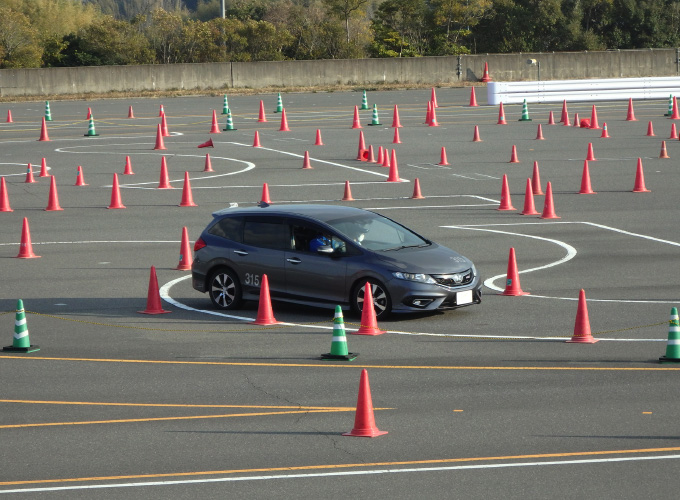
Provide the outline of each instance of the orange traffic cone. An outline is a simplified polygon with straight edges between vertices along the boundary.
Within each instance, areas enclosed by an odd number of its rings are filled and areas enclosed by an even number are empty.
[[[393,149],[391,152],[390,164],[390,168],[387,180],[387,182],[401,182],[398,172],[398,167],[396,155],[396,151]]]
[[[544,140],[544,137],[542,131],[542,126],[539,122],[537,129],[537,135],[535,140]]]
[[[164,108],[162,104],[159,107],[159,113],[158,117],[160,117],[164,116]]]
[[[504,173],[502,183],[502,190],[500,204],[497,210],[502,211],[511,211],[516,210],[512,205],[511,201],[510,192],[508,184],[507,175]]]
[[[580,126],[580,121],[578,113],[575,113],[574,117],[574,121],[573,126],[579,128]]]
[[[262,203],[271,204],[272,202],[270,198],[268,186],[267,182],[263,184],[261,199],[260,202]]]
[[[134,115],[132,106],[130,104],[128,112],[128,118],[130,119],[134,119],[135,117]]]
[[[449,165],[448,161],[447,160],[447,156],[445,147],[441,147],[441,151],[440,162],[437,164],[441,166],[445,166]]]
[[[492,79],[489,74],[488,66],[488,62],[485,62],[483,73],[483,78],[482,76],[481,82],[487,83],[488,82],[492,80]]]
[[[48,211],[61,211],[64,209],[60,207],[59,203],[55,176],[51,176],[50,191],[49,190],[48,206],[43,210]]]
[[[290,131],[287,120],[285,108],[283,108],[281,112],[281,121],[279,131],[281,131],[285,132]]]
[[[50,141],[48,134],[45,118],[43,117],[42,119],[41,132],[40,136],[39,141]]]
[[[420,179],[416,178],[415,177],[413,195],[412,193],[411,199],[423,199],[426,198],[422,195],[419,180]]]
[[[678,139],[679,137],[679,135],[676,128],[676,124],[674,123],[672,123],[670,136],[669,139]]]
[[[6,185],[5,176],[0,177],[0,212],[12,212],[12,210],[9,201],[8,191]]]
[[[438,107],[435,89],[433,86],[431,90],[431,95],[430,102],[432,102],[432,106],[435,108],[439,108]]]
[[[602,133],[600,137],[601,138],[608,138],[610,137],[608,133],[607,127],[607,123],[605,122],[604,121],[602,128]]]
[[[596,161],[596,159],[594,156],[593,147],[592,143],[589,143],[588,145],[586,161]]]
[[[364,152],[366,148],[363,130],[360,130],[359,137],[358,153],[357,156],[356,160],[361,161],[363,160],[363,152]]]
[[[25,183],[34,183],[36,182],[33,175],[32,167],[31,163],[27,163],[27,172],[25,180]]]
[[[530,293],[525,292],[521,289],[514,248],[510,248],[509,255],[506,279],[506,285],[505,290],[500,294],[506,296],[516,296],[527,295]]]
[[[206,154],[204,168],[203,172],[214,172],[214,171],[211,164],[211,159],[209,154]]]
[[[400,139],[399,128],[395,128],[394,130],[394,134],[392,143],[395,144],[400,144],[402,143]]]
[[[367,162],[370,163],[376,163],[376,162],[373,145],[369,145],[367,155]]]
[[[264,101],[260,100],[259,114],[258,119],[258,123],[263,123],[267,122],[263,102]]]
[[[160,178],[159,183],[157,189],[171,189],[174,187],[170,186],[166,159],[163,155],[161,162]]]
[[[497,124],[502,125],[507,125],[507,120],[506,122],[505,117],[503,103],[501,102],[499,106],[499,111],[498,120]]]
[[[381,146],[379,146],[376,161],[376,163],[380,165],[381,166],[384,160],[383,155],[383,147]]]
[[[261,147],[260,139],[259,135],[259,131],[256,130],[255,132],[253,144],[253,147]]]
[[[188,171],[185,171],[184,182],[181,201],[179,205],[181,207],[194,207],[198,206],[193,199]]]
[[[217,111],[213,110],[212,115],[212,124],[211,129],[209,133],[214,134],[221,133],[219,126],[217,121],[216,112]]]
[[[6,123],[13,123],[12,115],[11,110],[8,109],[7,114]]]
[[[473,142],[482,142],[482,140],[480,137],[479,127],[475,125],[474,129],[473,138]]]
[[[589,129],[600,129],[598,122],[597,112],[596,107],[594,104],[592,107],[590,123]]]
[[[376,314],[374,307],[374,302],[372,292],[372,287],[370,282],[366,282],[364,289],[364,296],[361,319],[361,323],[360,327],[357,331],[351,333],[358,335],[379,335],[387,332],[378,329]]]
[[[323,146],[324,144],[322,140],[321,135],[320,129],[317,129],[316,132],[316,137],[314,145],[317,146]]]
[[[257,317],[255,321],[254,321],[249,324],[262,325],[271,325],[280,323],[274,318],[271,302],[268,279],[267,275],[263,273],[261,281],[260,295],[259,300]]]
[[[85,186],[89,185],[84,182],[84,177],[82,169],[82,166],[78,166],[77,169],[77,177],[76,181],[75,186]]]
[[[167,122],[165,114],[161,117],[161,133],[163,137],[168,137],[170,136],[167,124]]]
[[[432,106],[432,102],[428,102],[427,107],[425,121],[424,123],[430,125],[431,121]]]
[[[542,219],[559,219],[560,217],[555,214],[553,199],[551,182],[549,180],[547,183],[546,195],[544,203],[544,208],[542,213],[540,217]]]
[[[629,98],[628,110],[627,115],[626,121],[637,121],[634,114],[633,103],[632,98]]]
[[[160,123],[157,127],[156,141],[155,145],[153,149],[156,150],[165,150],[166,148],[164,144],[163,136]]]
[[[568,126],[570,125],[569,120],[568,112],[567,107],[567,103],[564,99],[563,104],[561,116],[560,123],[563,123],[563,125]]]
[[[88,119],[89,120],[92,116],[91,108],[89,107],[87,108],[87,112],[86,119]]]
[[[184,226],[182,232],[179,262],[178,266],[174,269],[183,271],[191,269],[192,263],[192,257],[191,250],[189,242],[188,234],[188,230],[186,226]]]
[[[155,266],[151,266],[150,273],[147,298],[146,309],[143,311],[138,311],[139,313],[152,315],[170,313],[171,311],[162,309],[161,300]]]
[[[676,96],[673,96],[673,101],[672,112],[670,118],[671,119],[680,119],[680,114],[678,110],[677,100]]]
[[[40,256],[36,255],[33,250],[32,245],[30,231],[28,221],[24,216],[22,230],[19,253],[15,258],[40,258]]]
[[[531,179],[527,179],[525,194],[524,210],[520,213],[523,215],[538,215],[539,213],[535,207],[533,191],[531,181]]]
[[[517,150],[515,145],[513,145],[512,148],[511,158],[509,162],[510,163],[519,163],[519,160],[517,154]]]
[[[129,156],[126,156],[126,160],[124,170],[123,175],[134,175],[134,173],[132,170],[131,161]]]
[[[41,168],[40,172],[39,177],[49,177],[50,175],[48,172],[48,171],[45,158],[42,158],[41,161]]]
[[[377,437],[388,433],[385,431],[380,431],[377,427],[375,423],[373,406],[368,377],[366,369],[363,369],[361,373],[360,384],[356,409],[354,425],[353,429],[347,433],[343,433],[343,436],[362,437]]]
[[[384,148],[383,160],[382,167],[385,168],[389,168],[390,166],[389,156],[388,149],[386,148]]]
[[[549,113],[548,125],[554,125],[556,124],[554,120],[554,117],[552,109]]]
[[[354,201],[354,199],[352,196],[350,185],[349,181],[345,181],[344,190],[344,194],[342,200],[343,201]]]
[[[311,169],[314,167],[312,167],[310,162],[309,151],[305,151],[304,156],[302,169]],[[371,154],[372,156],[372,149],[370,149]]]
[[[197,148],[204,148],[209,147],[214,148],[214,144],[212,138],[209,138],[208,141],[205,142],[198,145]],[[220,131],[219,133],[221,133]]]
[[[593,337],[591,332],[587,307],[585,292],[582,288],[579,293],[578,307],[575,321],[573,337],[569,340],[565,341],[567,343],[594,343],[599,340]]]
[[[393,119],[391,127],[394,128],[401,128],[402,126],[400,122],[399,114],[397,105],[395,103],[393,114]]]
[[[579,194],[597,194],[592,190],[589,172],[588,160],[584,161],[581,186]]]
[[[113,173],[113,180],[110,205],[106,208],[111,209],[125,209],[126,207],[122,204],[120,190],[117,173]]]
[[[429,126],[432,127],[438,127],[439,125],[436,115],[436,110],[434,105],[432,105],[431,108],[431,112]]]
[[[669,159],[670,157],[667,152],[666,143],[665,141],[662,141],[662,143],[659,158],[662,159]]]
[[[471,87],[471,92],[469,106],[472,107],[477,107],[478,105],[476,98],[475,89],[475,87]]]
[[[352,129],[358,129],[362,128],[359,117],[358,106],[354,105],[354,113]]]
[[[652,192],[646,188],[645,183],[642,163],[641,158],[638,158],[637,165],[636,177],[633,192]]]
[[[541,187],[540,173],[539,171],[538,162],[534,161],[532,177],[532,190],[534,195],[542,195],[544,194]]]
[[[651,137],[655,136],[653,129],[653,125],[652,121],[649,121],[648,124],[646,136]],[[672,126],[673,124],[672,132],[675,125],[673,122]],[[677,134],[676,132],[676,136],[670,138],[677,138]]]

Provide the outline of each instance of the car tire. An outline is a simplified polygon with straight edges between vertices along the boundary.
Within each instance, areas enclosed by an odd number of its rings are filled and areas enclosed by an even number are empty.
[[[384,284],[377,280],[369,278],[370,279],[360,280],[354,286],[350,299],[350,303],[353,310],[356,314],[361,315],[363,306],[365,287],[366,282],[371,283],[371,291],[373,298],[374,308],[376,315],[376,319],[380,320],[386,318],[391,314],[392,308],[392,303],[390,295]]]
[[[226,268],[219,268],[211,273],[208,282],[208,293],[211,301],[215,308],[222,310],[230,310],[238,308],[242,302],[242,290],[240,282],[236,273],[230,269]]]

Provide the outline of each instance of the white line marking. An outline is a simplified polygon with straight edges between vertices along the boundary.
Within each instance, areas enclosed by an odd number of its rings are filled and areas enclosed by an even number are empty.
[[[143,244],[161,244],[174,243],[172,244],[180,243],[180,240],[137,240],[107,241],[104,240],[100,241],[64,241],[42,242],[32,242],[32,245],[72,244],[132,244],[136,243]],[[20,244],[18,243],[0,243],[0,246],[12,246]],[[102,264],[107,264],[107,262],[103,262]]]
[[[164,486],[249,481],[261,481],[283,479],[305,479],[327,477],[358,476],[406,473],[441,472],[467,470],[489,470],[505,468],[576,465],[642,461],[647,460],[666,460],[679,459],[680,455],[666,455],[631,457],[622,457],[570,460],[560,460],[540,462],[514,462],[448,466],[412,468],[360,470],[295,474],[282,474],[195,479],[166,481],[138,482],[69,486],[29,488],[6,490],[0,490],[0,494],[73,490],[102,489],[132,487]]]

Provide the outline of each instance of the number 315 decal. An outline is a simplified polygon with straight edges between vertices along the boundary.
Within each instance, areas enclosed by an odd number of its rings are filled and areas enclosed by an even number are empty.
[[[247,285],[251,285],[259,287],[260,285],[260,275],[253,274],[249,273],[245,273],[245,284]]]

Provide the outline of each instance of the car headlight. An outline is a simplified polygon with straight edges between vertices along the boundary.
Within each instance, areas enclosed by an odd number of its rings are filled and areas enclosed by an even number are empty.
[[[472,273],[473,277],[476,277],[477,275],[477,270],[474,264],[475,263],[471,263],[472,265],[471,270],[472,268]]]
[[[412,273],[396,272],[392,273],[395,278],[404,280],[411,281],[419,282],[429,284],[436,284],[436,281],[430,276],[425,274],[419,273]]]

